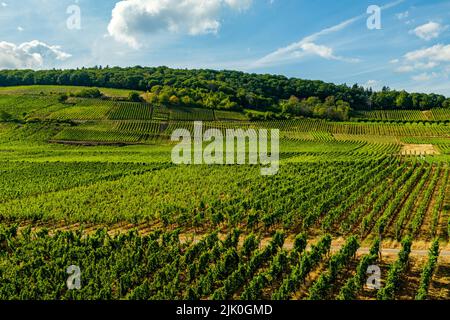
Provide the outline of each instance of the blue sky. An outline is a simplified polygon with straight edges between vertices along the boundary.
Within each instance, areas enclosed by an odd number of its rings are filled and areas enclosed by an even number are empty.
[[[267,0],[52,0],[0,0],[0,68],[68,68],[99,65],[131,66],[136,65],[192,68],[235,69],[249,72],[282,74],[288,76],[351,84],[357,83],[378,89],[385,84],[392,88],[423,92],[435,92],[450,96],[450,1],[438,0],[343,0],[337,1]],[[374,16],[366,11],[371,4],[381,8],[381,29],[369,29],[366,21]]]

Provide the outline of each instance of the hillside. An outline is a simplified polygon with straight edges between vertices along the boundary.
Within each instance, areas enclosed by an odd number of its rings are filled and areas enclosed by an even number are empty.
[[[253,118],[243,110],[234,111],[130,101],[130,90],[100,88],[99,98],[86,98],[85,94],[97,96],[97,91],[87,87],[47,86],[0,88],[0,196],[0,232],[7,254],[0,256],[0,289],[0,297],[23,299],[42,297],[64,299],[406,299],[416,298],[449,299],[450,293],[446,286],[450,279],[449,212],[450,115],[447,109],[360,111],[344,122],[300,116],[276,119],[261,112],[262,119]],[[259,165],[175,165],[170,158],[174,145],[169,136],[178,128],[193,130],[194,121],[203,121],[203,130],[214,128],[224,133],[226,129],[280,129],[280,171],[273,177],[261,177]],[[364,286],[362,271],[368,263],[379,265],[382,271],[382,282],[395,290],[373,291]],[[82,259],[86,279],[81,290],[66,290],[64,268],[80,261],[72,257]],[[36,266],[37,272],[51,275],[43,281],[35,276],[35,271],[19,263],[25,260]],[[42,248],[53,248],[46,253],[49,261],[42,261]],[[432,257],[439,257],[429,278]],[[427,250],[437,245],[442,254]],[[394,285],[395,276],[403,281]],[[111,289],[98,291],[98,286]]]
[[[310,116],[338,120],[348,120],[352,111],[367,110],[426,110],[437,108],[450,109],[450,100],[441,95],[431,94],[409,93],[405,91],[397,91],[384,87],[382,91],[376,92],[369,88],[365,88],[356,84],[352,86],[343,85],[271,75],[250,74],[236,71],[188,70],[172,69],[165,67],[137,67],[130,68],[106,67],[86,68],[74,70],[45,70],[41,71],[23,70],[0,70],[0,86],[35,85],[52,85],[102,87],[135,90],[146,92],[147,102],[173,106],[196,107],[211,109],[240,111],[248,109],[278,114]]]
[[[336,122],[300,116],[291,116],[277,120],[266,113],[260,113],[258,118],[254,116],[254,112],[221,110],[165,105],[159,103],[139,102],[131,102],[128,98],[130,91],[114,89],[99,89],[104,98],[86,98],[77,94],[89,88],[49,86],[33,86],[29,87],[10,87],[0,89],[0,120],[10,124],[45,123],[60,126],[59,133],[52,137],[51,141],[90,142],[131,144],[138,143],[151,143],[155,140],[168,140],[172,131],[177,128],[191,127],[193,121],[203,121],[205,130],[209,128],[224,130],[228,128],[280,128],[283,140],[321,141],[336,140],[393,142],[401,143],[408,137],[417,143],[435,141],[439,145],[445,145],[449,135],[450,109],[434,109],[427,111],[404,110],[400,111],[362,111],[357,113],[347,122]],[[63,93],[66,97],[60,100]]]

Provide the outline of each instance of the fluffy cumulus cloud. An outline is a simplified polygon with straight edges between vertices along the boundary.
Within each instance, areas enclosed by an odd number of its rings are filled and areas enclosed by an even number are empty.
[[[7,42],[0,42],[0,69],[10,69],[31,68],[35,69],[47,66],[51,66],[58,61],[63,61],[71,57],[71,55],[61,50],[60,46],[52,46],[34,39],[33,41],[23,43],[18,45]]]
[[[308,42],[300,45],[300,47],[305,53],[319,56],[326,59],[338,59],[334,54],[333,49],[324,45],[320,45],[313,43]]]
[[[252,5],[252,0],[129,0],[125,1],[119,1],[115,6],[112,12],[112,17],[108,26],[108,33],[115,39],[120,42],[126,43],[134,48],[138,48],[142,45],[139,40],[139,35],[152,34],[166,32],[179,34],[200,35],[200,34],[217,33],[220,27],[220,15],[222,10],[227,8],[238,11],[242,11],[247,9]]]
[[[432,22],[432,21],[420,26],[411,31],[413,33],[420,38],[425,40],[428,41],[438,37],[443,31],[447,29],[447,26],[443,26],[436,22]]]
[[[440,77],[447,78],[450,73],[450,45],[438,44],[433,46],[409,52],[402,57],[401,64],[394,71],[402,73],[422,72],[422,73],[412,76],[412,79],[416,81],[426,81]]]
[[[407,61],[423,61],[439,63],[442,62],[450,62],[450,45],[437,44],[431,47],[418,50],[407,53],[405,57]]]

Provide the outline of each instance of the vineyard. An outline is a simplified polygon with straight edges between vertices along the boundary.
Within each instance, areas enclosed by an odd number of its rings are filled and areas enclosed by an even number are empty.
[[[57,96],[72,88],[37,86],[0,89],[0,222],[0,299],[84,300],[88,299],[183,300],[450,300],[450,130],[448,109],[420,110],[360,111],[355,119],[339,122],[298,117],[284,120],[251,121],[243,112],[181,107],[126,101],[127,91],[106,89],[104,99],[72,97],[62,103]],[[280,168],[275,176],[261,176],[261,165],[175,165],[170,158],[174,144],[170,138],[175,129],[194,130],[194,121],[203,121],[203,130],[218,129],[224,136],[229,129],[242,129],[240,136],[251,134],[245,130],[280,129]],[[66,282],[70,265],[81,269],[81,287],[70,291]]]
[[[350,123],[334,123],[305,119],[301,120],[257,122],[239,121],[232,122],[228,121],[203,121],[203,132],[209,129],[218,129],[225,135],[227,129],[255,130],[269,128],[281,130],[281,138],[288,140],[295,140],[299,142],[311,141],[324,142],[332,142],[336,140],[345,141],[359,141],[374,142],[384,144],[391,144],[412,141],[411,139],[435,139],[441,137],[439,145],[447,145],[450,141],[450,127],[445,125],[418,124],[414,125],[384,124],[372,124],[366,125]],[[143,120],[125,120],[119,121],[106,120],[102,121],[92,121],[69,128],[52,140],[75,140],[113,142],[140,142],[145,143],[149,134],[168,140],[175,129],[186,129],[192,131],[194,127],[194,121],[153,120],[149,121]],[[91,133],[93,126],[99,133],[96,138]],[[132,139],[129,138],[130,128],[134,135]],[[111,133],[111,137],[102,133],[102,131]]]
[[[43,164],[39,175],[34,174],[29,164],[15,165],[4,163],[2,198],[0,212],[3,222],[16,223],[23,221],[38,221],[43,225],[63,224],[69,226],[82,222],[88,224],[101,224],[107,227],[115,227],[125,221],[144,226],[159,224],[171,228],[193,229],[203,232],[217,228],[241,228],[266,233],[282,228],[291,232],[302,231],[315,235],[324,231],[335,236],[359,235],[361,239],[369,239],[380,235],[393,240],[398,240],[407,235],[419,240],[427,241],[437,236],[447,239],[446,206],[448,191],[448,166],[441,164],[430,164],[387,157],[371,160],[337,162],[293,163],[282,167],[279,174],[271,180],[260,177],[258,168],[249,166],[237,167],[205,166],[181,167],[162,162],[152,164],[128,166],[124,169],[125,164],[114,164],[99,170],[91,162],[87,168],[83,163]],[[52,180],[43,188],[42,183],[48,173],[53,172]],[[59,184],[59,170],[62,175],[74,178]],[[175,188],[180,190],[175,194],[170,192]],[[233,183],[234,179],[240,180],[238,184]],[[19,175],[22,182],[16,183]]]
[[[377,299],[381,300],[402,298],[406,288],[410,292],[407,298],[420,300],[445,298],[448,291],[433,277],[438,259],[439,243],[435,241],[430,248],[430,254],[414,259],[409,237],[404,238],[398,253],[393,255],[379,254],[380,243],[377,239],[369,246],[367,253],[363,251],[357,237],[350,237],[337,248],[331,236],[327,235],[310,241],[305,233],[300,233],[289,239],[283,231],[277,231],[269,238],[263,240],[255,234],[243,235],[240,229],[234,229],[225,235],[215,230],[199,238],[180,241],[180,230],[168,231],[154,230],[142,236],[134,230],[117,236],[111,236],[103,228],[85,237],[82,232],[59,231],[52,235],[45,229],[35,232],[28,228],[20,230],[15,226],[9,227],[1,226],[0,234],[5,250],[13,250],[14,253],[2,258],[2,268],[8,271],[0,273],[0,299],[91,299],[102,300],[121,299],[144,300],[193,300],[206,299],[219,300],[232,299],[255,300],[267,299],[280,300],[294,299],[331,300]],[[383,269],[387,270],[383,288],[378,291],[365,288],[366,268],[381,261]],[[76,262],[83,273],[80,290],[68,290],[65,285],[65,267]],[[421,274],[412,288],[407,288],[401,279],[414,268],[421,269]]]
[[[414,110],[387,110],[365,111],[360,111],[355,114],[355,120],[360,121],[369,121],[392,122],[448,122],[450,117],[450,110],[446,109],[434,109],[426,111]]]

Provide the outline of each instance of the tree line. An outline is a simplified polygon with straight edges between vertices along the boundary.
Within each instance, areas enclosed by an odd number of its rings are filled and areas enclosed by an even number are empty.
[[[139,66],[126,68],[98,67],[67,70],[0,70],[0,86],[31,85],[65,85],[114,88],[147,91],[149,101],[167,104],[230,110],[250,109],[280,113],[284,111],[293,113],[336,118],[345,118],[350,110],[378,110],[407,109],[426,110],[436,108],[450,108],[450,100],[442,95],[418,93],[409,93],[405,91],[398,91],[385,87],[379,92],[356,84],[352,86],[345,84],[338,85],[321,81],[290,78],[281,75],[253,74],[236,71],[229,71],[173,69],[166,67],[143,67]]]

